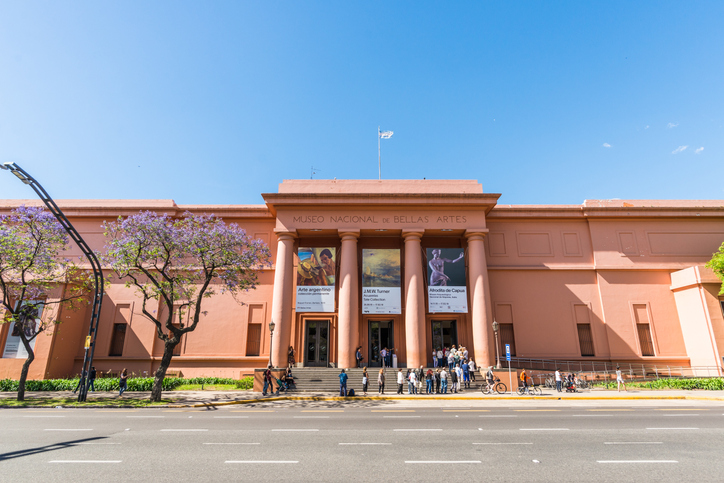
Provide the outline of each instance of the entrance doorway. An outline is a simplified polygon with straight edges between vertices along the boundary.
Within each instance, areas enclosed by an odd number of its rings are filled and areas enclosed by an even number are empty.
[[[314,367],[328,367],[328,352],[329,320],[307,320],[305,330],[305,339],[304,362],[305,366]]]
[[[382,321],[369,321],[369,356],[368,367],[382,367],[383,362],[381,358],[380,351],[384,348],[391,349],[394,347],[393,334],[393,320],[384,320]]]
[[[445,347],[449,348],[453,345],[458,346],[456,322],[455,320],[431,320],[432,332],[432,344],[433,350],[443,349]]]

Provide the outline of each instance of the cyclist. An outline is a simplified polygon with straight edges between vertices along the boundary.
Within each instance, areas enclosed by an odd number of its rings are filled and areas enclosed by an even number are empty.
[[[523,369],[520,375],[520,380],[522,383],[524,388],[524,392],[529,395],[528,380],[527,375],[525,369]]]

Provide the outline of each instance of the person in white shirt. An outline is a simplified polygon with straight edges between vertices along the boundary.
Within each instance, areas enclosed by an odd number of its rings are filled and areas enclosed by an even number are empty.
[[[436,367],[439,367],[443,365],[444,364],[443,359],[443,353],[441,349],[439,347],[436,354],[437,358],[437,363]]]
[[[432,352],[432,356],[434,369],[438,367],[438,361],[436,356],[436,352],[433,348]]]
[[[555,377],[556,385],[557,392],[562,392],[562,379],[560,371],[560,369],[556,369],[555,373]]]
[[[460,392],[462,377],[463,379],[463,372],[460,366],[461,365],[456,365],[455,370],[457,376],[456,391]]]
[[[448,375],[444,367],[443,367],[440,374],[441,384],[441,393],[443,394],[447,394],[447,385]]]
[[[622,371],[621,371],[619,366],[617,366],[616,374],[617,378],[617,385],[618,391],[619,393],[621,389],[621,385],[623,385],[624,389],[624,391],[627,391],[624,380],[622,376]]]
[[[386,365],[385,363],[386,361],[387,349],[385,348],[383,348],[379,353],[383,369]]]
[[[452,350],[451,350],[447,358],[448,366],[448,370],[450,371],[454,370],[454,357],[455,353],[454,349]]]
[[[475,374],[476,368],[474,361],[474,360],[471,359],[468,363],[470,376],[472,382],[476,382]]]
[[[398,389],[397,394],[402,394],[404,381],[404,376],[402,373],[402,368],[398,369],[397,378]]]
[[[416,373],[413,369],[409,374],[408,387],[408,394],[416,394],[417,390],[416,383],[417,376],[416,378]]]

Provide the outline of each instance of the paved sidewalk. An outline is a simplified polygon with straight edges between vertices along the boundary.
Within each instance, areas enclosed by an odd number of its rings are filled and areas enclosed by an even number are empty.
[[[500,395],[483,395],[480,391],[470,390],[456,394],[413,395],[389,393],[381,396],[371,392],[366,398],[359,396],[345,399],[358,401],[393,400],[475,400],[479,401],[492,400],[502,401],[539,400],[664,400],[695,400],[724,401],[724,391],[687,390],[633,390],[618,392],[614,390],[600,390],[588,390],[578,393],[558,393],[554,390],[544,391],[542,396],[521,396],[508,394]],[[254,403],[264,401],[297,400],[345,400],[332,393],[312,393],[292,392],[287,395],[283,393],[266,397],[250,391],[169,391],[163,393],[163,399],[172,401],[169,405],[178,406],[215,406]],[[120,397],[114,392],[93,392],[88,395],[88,399],[111,398],[118,400],[145,399],[149,397],[149,392],[129,392]],[[50,398],[75,397],[68,391],[57,391],[53,392],[35,391],[26,393],[26,398]],[[15,399],[16,393],[11,392],[0,392],[0,407],[4,398]]]

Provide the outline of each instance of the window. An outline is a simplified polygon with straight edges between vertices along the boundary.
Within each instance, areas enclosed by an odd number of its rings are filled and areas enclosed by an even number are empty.
[[[126,334],[127,324],[123,323],[114,323],[111,344],[109,354],[109,356],[122,356],[123,348]]]
[[[512,357],[516,356],[514,333],[513,324],[500,324],[501,348],[501,352],[504,358],[505,354],[505,345],[508,344],[510,345],[510,352]]]
[[[595,356],[593,344],[591,328],[590,324],[577,324],[578,333],[581,356]]]

